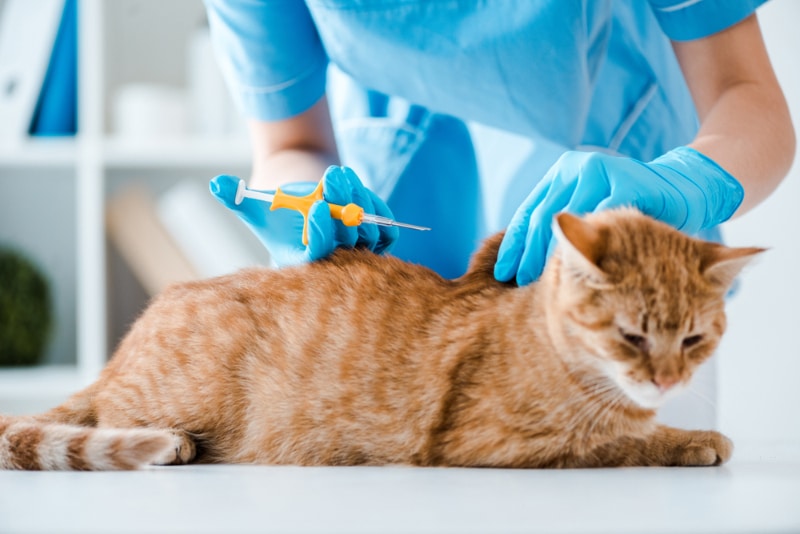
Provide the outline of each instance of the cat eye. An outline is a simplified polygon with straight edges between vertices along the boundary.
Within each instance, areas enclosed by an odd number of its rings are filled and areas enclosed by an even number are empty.
[[[686,349],[690,348],[696,345],[702,341],[703,337],[702,335],[696,335],[684,338],[682,342],[682,348]]]
[[[621,335],[622,335],[626,342],[634,346],[642,352],[646,352],[649,348],[647,339],[643,336],[635,334],[627,333],[621,330],[620,331]]]

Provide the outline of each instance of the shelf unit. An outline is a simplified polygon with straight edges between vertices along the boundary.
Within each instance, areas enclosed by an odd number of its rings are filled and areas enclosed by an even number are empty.
[[[128,325],[110,325],[110,297],[119,289],[108,281],[120,279],[109,273],[113,251],[108,250],[104,228],[105,206],[112,184],[134,180],[149,184],[173,180],[178,176],[195,176],[202,180],[223,172],[245,174],[249,166],[249,145],[243,137],[213,139],[185,136],[181,138],[134,141],[116,136],[111,125],[111,99],[121,85],[138,81],[171,84],[186,84],[186,73],[176,73],[175,65],[186,62],[186,45],[203,14],[203,4],[195,0],[172,0],[167,4],[154,0],[79,0],[78,136],[65,139],[28,139],[11,146],[0,146],[0,212],[18,196],[37,195],[45,189],[37,186],[56,174],[66,193],[45,200],[41,209],[45,219],[57,203],[68,203],[68,215],[42,223],[66,227],[52,233],[55,241],[62,233],[72,245],[72,257],[49,266],[51,278],[58,278],[74,269],[75,276],[59,282],[67,302],[61,318],[70,331],[53,342],[71,346],[55,347],[55,362],[28,369],[0,369],[0,413],[32,413],[58,402],[96,378],[104,366],[115,341],[108,332],[124,330]],[[14,245],[35,240],[41,250],[49,247],[47,232],[31,235],[30,224],[38,215],[28,208],[24,220],[0,219],[7,227],[2,235]],[[22,179],[33,193],[20,193]],[[145,303],[144,296],[133,308]],[[211,57],[208,68],[216,68]]]

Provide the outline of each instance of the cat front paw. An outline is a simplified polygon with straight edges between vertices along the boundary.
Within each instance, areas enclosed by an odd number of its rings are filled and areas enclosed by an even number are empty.
[[[683,466],[714,466],[723,464],[729,460],[733,451],[733,444],[731,440],[719,432],[713,431],[692,431],[687,433],[688,439],[678,447],[677,453],[676,464]]]

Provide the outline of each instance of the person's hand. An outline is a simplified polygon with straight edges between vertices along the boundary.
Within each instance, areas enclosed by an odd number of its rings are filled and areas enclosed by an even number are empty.
[[[600,153],[566,152],[551,168],[514,214],[500,247],[494,273],[498,281],[508,281],[515,277],[518,285],[525,285],[538,279],[554,247],[551,224],[554,216],[561,211],[580,214],[621,206],[630,206],[689,234],[715,226],[728,219],[743,201],[744,191],[739,182],[713,161],[692,148],[679,147],[648,163],[629,158],[612,156]]]
[[[238,206],[235,201],[239,178],[221,174],[210,181],[210,192],[224,205],[235,212],[268,249],[274,263],[280,267],[321,259],[332,253],[337,246],[364,247],[380,254],[389,250],[398,237],[398,228],[363,224],[357,227],[348,227],[331,217],[328,203],[343,205],[354,203],[364,208],[365,212],[392,218],[392,213],[383,201],[365,187],[351,169],[344,167],[330,166],[323,177],[323,200],[313,203],[308,215],[308,246],[302,245],[303,217],[299,212],[288,209],[270,210],[270,204],[246,197]],[[304,196],[311,193],[317,184],[310,182],[296,182],[281,186],[281,190],[290,195]]]

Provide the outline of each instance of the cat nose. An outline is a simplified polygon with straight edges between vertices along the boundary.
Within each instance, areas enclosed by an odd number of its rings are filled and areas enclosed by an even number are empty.
[[[677,384],[679,380],[677,377],[671,376],[661,376],[657,375],[651,380],[658,388],[662,394]]]

